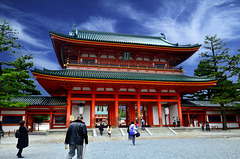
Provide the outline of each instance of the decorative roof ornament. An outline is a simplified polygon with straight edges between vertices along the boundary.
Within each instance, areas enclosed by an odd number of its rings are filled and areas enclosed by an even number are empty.
[[[72,31],[70,32],[69,33],[70,37],[71,36],[77,37],[78,33],[78,29],[76,29],[77,25],[75,23],[72,27]]]
[[[160,37],[166,40],[166,37],[164,33],[161,33],[162,37]]]

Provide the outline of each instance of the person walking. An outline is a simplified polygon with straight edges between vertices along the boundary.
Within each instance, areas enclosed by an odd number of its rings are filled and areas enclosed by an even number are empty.
[[[130,129],[129,129],[131,124],[129,124],[127,128],[128,138],[128,140],[131,140],[130,133]]]
[[[138,130],[139,124],[137,119],[135,125],[138,132]]]
[[[145,121],[142,117],[141,122],[142,130],[145,130]]]
[[[100,124],[99,128],[101,136],[102,136],[104,129],[104,127],[101,121]]]
[[[26,125],[26,124],[24,120],[21,120],[19,123],[20,126],[18,132],[19,130],[20,135],[18,139],[18,143],[17,143],[16,147],[19,149],[17,154],[18,158],[25,158],[22,155],[23,148],[26,148],[28,146],[29,142],[28,133],[30,129],[30,126],[27,130]]]
[[[174,116],[172,120],[173,124],[173,127],[175,127],[176,123],[175,117]]]
[[[2,121],[0,119],[0,140],[3,135],[4,138],[4,132],[2,128]]]
[[[208,120],[206,123],[206,131],[210,131],[210,126]]]
[[[203,132],[204,130],[204,122],[201,122],[201,126]]]
[[[81,115],[76,119],[78,120],[73,121],[70,125],[67,131],[66,137],[65,140],[65,144],[69,144],[69,152],[67,158],[68,159],[72,159],[75,155],[75,149],[77,149],[77,159],[82,159],[83,147],[83,143],[85,139],[85,147],[88,143],[88,139],[87,130],[85,123],[83,121],[83,117]]]
[[[109,124],[107,128],[108,134],[110,138],[111,136],[111,132],[112,128],[110,124]]]
[[[180,119],[181,118],[177,117],[177,127],[180,127]]]
[[[130,138],[132,141],[133,145],[135,145],[135,139],[137,131],[136,130],[136,126],[134,125],[134,121],[132,121],[130,126],[129,127]]]

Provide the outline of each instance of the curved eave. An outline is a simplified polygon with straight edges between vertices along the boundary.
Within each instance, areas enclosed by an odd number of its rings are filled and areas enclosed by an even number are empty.
[[[186,46],[169,46],[153,45],[141,44],[131,43],[113,42],[104,41],[86,40],[74,38],[70,38],[55,34],[51,32],[50,31],[50,35],[52,40],[57,39],[61,41],[77,44],[82,44],[93,45],[104,46],[121,47],[130,48],[145,49],[162,50],[181,51],[179,52],[186,51],[197,51],[200,47],[202,45],[198,45]]]
[[[33,72],[32,71],[33,75],[37,78],[40,78],[48,80],[62,81],[71,82],[76,82],[95,83],[118,84],[122,83],[127,84],[135,84],[154,85],[172,85],[187,86],[185,85],[194,86],[211,86],[216,85],[217,80],[212,81],[196,82],[187,82],[169,81],[155,81],[137,80],[130,80],[112,79],[105,79],[87,78],[81,78],[69,77],[65,77],[49,75]]]

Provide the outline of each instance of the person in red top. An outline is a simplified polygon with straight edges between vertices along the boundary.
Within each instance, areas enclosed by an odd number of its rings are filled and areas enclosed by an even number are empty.
[[[139,125],[140,126],[137,120],[136,121],[135,125],[137,130],[138,130]]]

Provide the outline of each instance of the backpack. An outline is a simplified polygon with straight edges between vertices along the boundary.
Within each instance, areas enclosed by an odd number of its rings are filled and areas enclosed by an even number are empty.
[[[134,130],[134,126],[130,126],[130,135],[134,135],[135,134]]]
[[[20,133],[19,130],[16,130],[15,135],[16,138],[19,138],[20,137]]]

